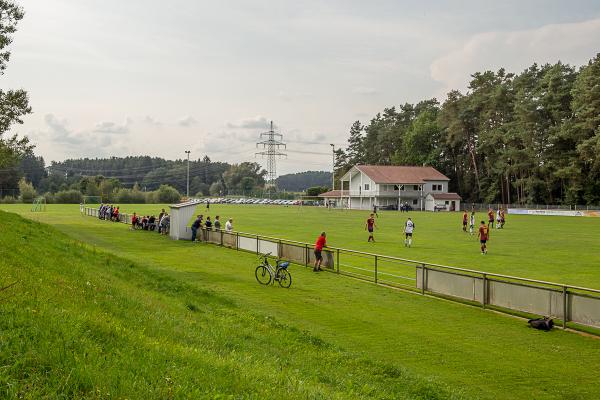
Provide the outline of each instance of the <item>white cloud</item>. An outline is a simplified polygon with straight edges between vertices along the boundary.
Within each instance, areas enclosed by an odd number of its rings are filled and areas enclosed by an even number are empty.
[[[120,125],[109,122],[98,123],[93,129],[86,131],[76,131],[70,128],[67,120],[59,118],[52,113],[44,115],[44,121],[46,125],[46,130],[36,133],[38,137],[42,137],[47,138],[47,141],[54,145],[59,145],[64,149],[66,153],[74,157],[87,156],[101,156],[121,154],[127,153],[126,140],[116,140],[114,134],[120,134],[116,136],[120,138],[125,134],[128,133],[128,129],[123,129],[130,124],[131,120],[127,119],[125,125]]]
[[[242,121],[235,123],[229,122],[226,124],[227,128],[232,129],[268,129],[270,124],[269,120],[262,116],[255,116],[255,117],[244,119]]]
[[[466,90],[471,75],[475,72],[482,72],[486,70],[497,70],[502,67],[511,72],[520,72],[535,62],[539,64],[561,62],[577,65],[584,64],[597,53],[600,36],[600,19],[586,21],[577,23],[552,24],[533,29],[508,32],[489,32],[477,34],[472,36],[456,49],[436,59],[430,66],[430,72],[433,79],[442,83],[444,87],[439,94],[442,98],[452,89]]]
[[[133,121],[128,117],[123,124],[119,124],[111,121],[105,121],[97,123],[93,131],[99,133],[114,134],[124,134],[129,133],[129,128]]]
[[[145,123],[152,126],[160,127],[164,124],[159,120],[158,120],[148,115],[147,115],[141,120]]]
[[[197,120],[190,116],[187,116],[182,118],[177,122],[179,126],[184,127],[190,127],[197,124],[198,122]]]

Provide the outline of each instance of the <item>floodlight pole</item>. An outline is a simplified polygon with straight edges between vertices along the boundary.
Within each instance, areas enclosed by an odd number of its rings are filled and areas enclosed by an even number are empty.
[[[335,190],[335,146],[334,144],[330,144],[330,145],[332,148],[332,189],[331,189],[332,191]]]
[[[189,200],[189,174],[190,168],[189,164],[190,158],[190,152],[191,151],[187,150],[185,152],[187,155],[187,170],[186,189],[186,196]]]

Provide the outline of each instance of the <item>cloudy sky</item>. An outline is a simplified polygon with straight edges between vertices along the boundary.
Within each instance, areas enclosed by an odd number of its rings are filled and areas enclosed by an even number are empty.
[[[272,118],[288,144],[289,158],[278,163],[278,173],[331,168],[330,143],[344,146],[350,124],[357,119],[366,122],[382,108],[437,96],[441,101],[449,89],[466,90],[469,73],[502,67],[518,72],[535,62],[541,63],[561,61],[580,66],[600,51],[600,1],[429,1],[371,0],[290,1],[96,0],[21,0],[26,15],[13,39],[11,63],[2,80],[2,88],[27,88],[34,111],[14,132],[29,135],[37,144],[37,152],[48,161],[68,158],[137,155],[148,154],[172,159],[183,158],[188,148],[196,159],[208,154],[212,159],[233,162],[254,161],[255,141]]]

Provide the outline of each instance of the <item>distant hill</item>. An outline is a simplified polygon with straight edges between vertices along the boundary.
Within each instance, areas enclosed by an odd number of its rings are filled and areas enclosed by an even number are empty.
[[[331,187],[332,176],[331,172],[321,171],[307,171],[298,173],[283,175],[278,177],[276,181],[279,190],[294,191],[304,191],[308,188],[314,186],[322,186]]]

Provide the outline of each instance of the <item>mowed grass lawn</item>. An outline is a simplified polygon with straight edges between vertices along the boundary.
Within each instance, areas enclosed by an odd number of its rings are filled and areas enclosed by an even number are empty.
[[[392,368],[392,398],[453,398],[515,399],[522,398],[585,399],[597,397],[597,371],[592,367],[600,362],[600,340],[558,330],[546,333],[529,329],[523,320],[460,304],[376,286],[331,274],[315,274],[304,268],[293,265],[294,284],[290,290],[259,286],[254,279],[255,255],[210,245],[171,241],[150,232],[131,231],[124,225],[78,216],[78,206],[49,206],[47,212],[33,215],[72,237],[129,260],[139,272],[123,275],[117,283],[122,286],[123,294],[143,302],[131,308],[111,307],[110,298],[102,301],[98,316],[118,314],[123,324],[144,338],[144,322],[135,320],[138,312],[144,315],[155,309],[162,319],[152,320],[157,326],[168,325],[160,332],[166,343],[149,341],[169,355],[172,350],[186,355],[196,349],[204,355],[202,329],[190,333],[194,325],[167,324],[168,320],[204,318],[204,311],[197,314],[183,314],[186,302],[198,307],[211,303],[201,293],[217,296],[220,304],[231,304],[241,313],[229,325],[217,315],[207,324],[213,324],[233,336],[231,343],[219,340],[211,351],[229,356],[235,351],[252,360],[254,350],[259,353],[258,364],[290,373],[310,386],[310,391],[295,392],[286,385],[284,389],[301,397],[383,397],[390,392],[377,390],[390,383],[381,379],[381,369]],[[18,257],[4,258],[2,277],[18,278],[20,270],[33,263],[43,268],[47,246],[64,247],[62,236],[32,224],[29,232],[41,232],[34,239],[31,233],[17,240]],[[264,218],[264,228],[279,214],[293,233],[295,223],[307,226],[332,217],[324,210],[255,209],[214,207],[225,217],[227,209],[235,212],[236,228],[244,230]],[[274,320],[274,327],[289,327],[294,332],[309,332],[311,340],[341,353],[333,364],[321,348],[297,347],[290,354],[278,347],[268,351],[268,341],[260,345],[253,340],[261,331],[275,342],[286,343],[276,329],[258,328],[242,315],[257,315]],[[192,365],[175,357],[170,365],[159,363],[157,373],[146,379],[153,367],[142,368],[135,374],[135,357],[123,369],[132,368],[132,378],[143,381],[157,379],[162,371],[184,370],[178,380],[183,384],[193,376],[187,368]],[[124,267],[111,267],[94,264],[88,254],[89,272],[85,264],[76,266],[78,273],[87,274],[97,270],[103,273],[102,289],[107,290],[113,286],[112,274],[120,274]],[[180,304],[179,314],[171,316],[172,308],[162,310],[162,289],[158,283],[147,284],[142,294],[135,291],[136,282],[148,280],[167,280],[175,288],[168,293],[172,307]],[[232,357],[228,368],[215,370],[215,374],[225,376],[235,364],[241,369],[259,367]],[[365,369],[339,361],[346,359],[373,362],[371,384]],[[120,365],[125,352],[115,350],[104,360],[109,365]],[[239,387],[226,386],[226,393],[259,393],[246,384]],[[115,349],[119,349],[122,330],[110,328],[108,332],[115,341]],[[265,371],[258,377],[269,385],[278,374]],[[70,273],[71,264],[53,266],[55,274]],[[220,384],[216,378],[199,382],[212,390]],[[92,308],[93,298],[70,299]],[[341,216],[362,221],[362,214],[347,213]],[[83,341],[93,330],[78,330]],[[118,393],[125,393],[130,381],[124,381]],[[30,278],[31,294],[38,285],[36,279]],[[60,376],[69,384],[66,365]],[[38,296],[38,302],[44,304],[50,295]],[[251,336],[248,340],[238,335],[241,331]],[[260,397],[276,397],[277,393],[270,392]],[[395,218],[384,213],[380,221]],[[12,220],[3,219],[2,226],[9,226]],[[331,377],[325,387],[320,378]],[[19,260],[13,270],[11,260]],[[302,363],[292,363],[299,356]],[[98,376],[89,386],[102,379]],[[44,340],[63,340],[49,337]]]
[[[480,254],[478,238],[462,232],[462,213],[435,213],[421,212],[401,213],[389,211],[380,212],[376,220],[377,228],[375,232],[376,243],[367,243],[367,233],[364,228],[369,211],[342,211],[311,207],[291,207],[256,205],[212,205],[209,210],[199,205],[196,212],[212,216],[219,215],[224,222],[226,218],[233,217],[235,230],[313,243],[321,231],[327,231],[329,246],[345,248],[452,266],[600,289],[600,218],[508,215],[505,229],[492,231],[488,246],[489,252],[485,257]],[[78,215],[78,205],[49,205],[47,213],[32,214],[43,222],[50,217],[53,224],[70,224],[74,216]],[[161,208],[169,209],[166,205],[122,205],[122,211],[158,215]],[[409,215],[416,225],[412,249],[404,248],[403,226]],[[0,209],[12,210],[31,217],[29,205],[0,205]],[[406,268],[398,272],[402,275],[414,273],[414,269]],[[477,213],[477,222],[488,217],[482,213]],[[373,264],[365,260],[361,265],[371,269]],[[389,265],[390,273],[395,271]],[[361,263],[355,259],[352,263]]]

